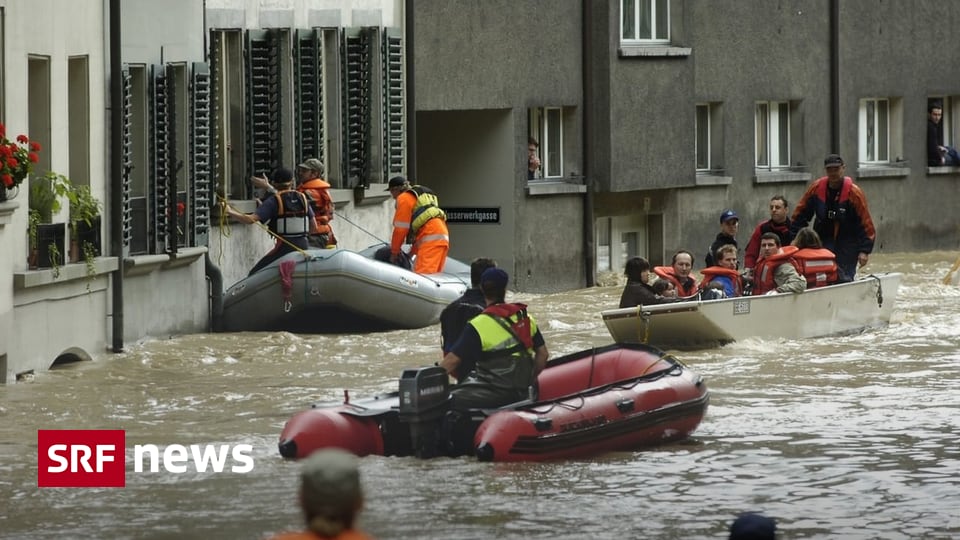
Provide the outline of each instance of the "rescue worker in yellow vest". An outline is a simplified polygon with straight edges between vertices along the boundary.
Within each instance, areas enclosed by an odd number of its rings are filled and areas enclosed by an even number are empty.
[[[269,229],[277,239],[276,245],[254,265],[249,274],[253,274],[285,255],[299,249],[302,250],[308,247],[307,235],[316,232],[316,225],[313,211],[305,195],[293,189],[293,173],[289,169],[279,168],[271,174],[270,182],[275,189],[275,193],[265,198],[253,213],[248,214],[242,213],[228,206],[228,214],[241,222],[250,224],[259,222],[268,224]]]
[[[434,192],[423,186],[409,184],[405,178],[398,176],[390,179],[387,190],[397,202],[393,222],[393,230],[390,246],[390,262],[396,264],[404,241],[410,241],[412,245],[410,255],[415,257],[413,271],[420,274],[428,274],[442,272],[449,249],[449,233],[445,222],[446,216],[441,208]]]
[[[453,376],[461,363],[475,363],[475,374],[452,389],[453,409],[461,411],[472,408],[495,408],[536,396],[536,377],[545,367],[549,354],[542,336],[533,317],[527,315],[526,304],[504,302],[508,278],[507,272],[499,268],[489,268],[481,274],[480,285],[486,304],[485,310],[469,321],[457,341],[439,364]]]

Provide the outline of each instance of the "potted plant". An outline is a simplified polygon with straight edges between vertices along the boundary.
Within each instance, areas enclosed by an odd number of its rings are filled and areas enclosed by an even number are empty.
[[[53,267],[59,269],[65,249],[66,229],[64,223],[52,223],[54,214],[58,213],[61,207],[60,199],[68,194],[70,190],[69,182],[65,176],[50,172],[43,176],[31,178],[30,182],[28,232],[30,253],[29,260],[32,268],[44,268]]]
[[[101,222],[100,213],[101,207],[100,203],[92,194],[89,186],[83,185],[77,186],[71,185],[71,189],[67,195],[69,202],[71,243],[70,260],[76,262],[82,257],[89,270],[92,265],[92,259],[101,254],[100,234]]]
[[[6,129],[3,123],[0,123],[0,202],[4,201],[13,196],[8,194],[8,190],[15,195],[19,190],[19,185],[25,180],[32,169],[33,165],[39,161],[39,154],[41,147],[39,143],[32,141],[24,134],[17,136],[15,142],[8,139],[6,135]]]

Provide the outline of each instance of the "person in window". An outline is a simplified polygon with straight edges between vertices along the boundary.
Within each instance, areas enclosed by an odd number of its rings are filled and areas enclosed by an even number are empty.
[[[625,263],[625,274],[627,281],[621,295],[619,306],[621,308],[645,305],[653,305],[676,301],[677,297],[676,288],[667,280],[658,280],[665,284],[659,293],[649,283],[651,265],[647,260],[641,257],[632,257]]]
[[[542,176],[540,172],[541,162],[538,155],[539,143],[534,137],[528,137],[528,180],[538,178]]]
[[[938,102],[934,102],[928,108],[927,136],[928,162],[928,166],[960,166],[960,156],[955,148],[943,145],[943,131],[942,118],[943,114],[942,105]]]
[[[791,221],[791,233],[795,236],[800,229],[807,227],[815,217],[813,228],[819,235],[824,247],[834,253],[844,279],[853,280],[858,267],[866,265],[874,246],[876,233],[864,193],[850,177],[844,176],[845,167],[842,157],[836,154],[830,154],[824,160],[826,175],[812,182],[796,206]]]
[[[305,195],[293,189],[293,173],[289,169],[280,168],[271,173],[270,182],[273,192],[263,200],[254,213],[246,214],[227,206],[228,215],[244,223],[267,223],[268,230],[277,240],[275,247],[260,259],[249,272],[250,276],[285,255],[294,251],[307,249],[308,245],[307,238],[308,234],[317,232],[314,213]]]
[[[419,274],[429,274],[442,272],[449,249],[449,234],[445,219],[446,215],[440,207],[436,194],[426,186],[412,185],[402,176],[390,178],[387,190],[396,201],[396,208],[393,220],[393,230],[390,246],[390,262],[396,265],[400,258],[401,248],[405,241],[412,240],[410,255],[415,257],[413,271]]]

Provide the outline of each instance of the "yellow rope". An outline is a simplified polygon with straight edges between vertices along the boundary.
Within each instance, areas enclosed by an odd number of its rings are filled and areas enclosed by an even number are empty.
[[[291,243],[280,235],[269,229],[269,227],[265,224],[258,221],[253,222],[266,231],[272,236],[285,243],[296,251],[303,255],[304,257],[309,259],[310,255],[306,251]],[[230,208],[239,213],[244,213],[230,205],[223,197],[219,196],[222,210]],[[225,220],[226,211],[221,211],[221,221]]]
[[[946,285],[952,284],[951,283],[953,275],[960,267],[960,257],[955,262],[952,267],[947,274],[943,279],[943,284]]]

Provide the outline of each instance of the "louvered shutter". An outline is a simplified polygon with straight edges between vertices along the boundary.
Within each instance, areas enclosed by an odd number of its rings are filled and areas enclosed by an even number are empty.
[[[121,162],[121,198],[122,216],[121,220],[122,226],[122,252],[120,256],[124,258],[130,256],[133,232],[133,212],[131,202],[132,181],[131,174],[133,163],[132,102],[132,78],[128,67],[124,66],[121,71],[122,99],[121,121],[122,127],[122,146],[120,158]]]
[[[345,116],[343,124],[344,174],[345,181],[350,187],[369,186],[370,131],[371,121],[371,53],[370,32],[366,29],[345,29],[342,41],[342,64],[344,85],[342,110]]]
[[[322,36],[318,30],[298,30],[296,34],[296,44],[294,57],[296,106],[298,123],[296,133],[296,155],[299,162],[315,157],[326,163],[324,152],[323,94],[322,49]]]
[[[247,36],[246,58],[247,62],[245,95],[247,100],[246,117],[248,176],[269,173],[281,165],[282,148],[281,129],[280,77],[281,73],[278,33],[261,30],[249,30]],[[247,182],[247,190],[252,189]]]
[[[404,79],[402,40],[402,33],[400,29],[388,28],[384,31],[382,43],[383,101],[383,157],[384,179],[404,173],[405,139]]]
[[[150,94],[151,126],[150,134],[151,168],[148,195],[149,218],[150,222],[149,235],[151,242],[150,253],[163,253],[167,251],[168,209],[171,204],[171,190],[169,184],[173,168],[172,143],[171,139],[173,120],[167,73],[162,65],[154,65],[151,69],[151,90]]]
[[[189,238],[194,246],[206,245],[209,237],[212,185],[212,172],[215,168],[214,135],[215,123],[213,119],[214,112],[210,70],[205,63],[194,63],[192,67],[190,140],[190,171],[188,193],[190,215],[189,224]]]

